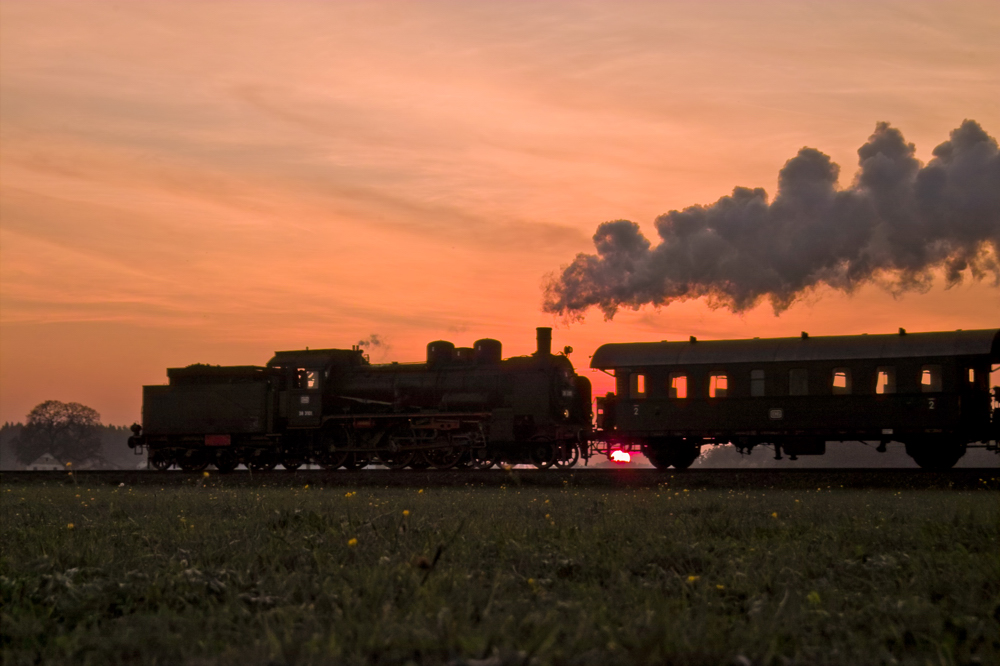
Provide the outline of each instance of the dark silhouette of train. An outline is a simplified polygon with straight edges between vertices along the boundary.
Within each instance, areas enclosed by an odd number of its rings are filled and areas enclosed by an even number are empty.
[[[776,457],[825,454],[827,441],[877,441],[882,452],[889,441],[904,442],[907,452],[922,468],[951,468],[974,442],[995,449],[1000,430],[1000,390],[990,388],[990,373],[1000,360],[1000,329],[909,334],[900,328],[898,334],[809,337],[707,341],[607,344],[595,351],[591,366],[615,374],[617,393],[597,399],[597,431],[625,448],[638,448],[657,468],[686,468],[698,457],[704,444],[731,443],[745,452],[763,444],[773,445]]]
[[[465,349],[444,341],[429,342],[425,363],[371,364],[360,348],[277,352],[266,366],[192,366],[168,369],[169,385],[143,387],[143,426],[136,425],[129,446],[148,448],[151,467],[200,470],[211,464],[223,472],[243,464],[254,470],[295,469],[308,462],[332,470],[378,464],[391,468],[488,468],[496,464],[532,464],[539,468],[569,467],[596,454],[610,455],[616,450],[640,450],[658,469],[684,469],[694,462],[705,445],[730,443],[747,452],[760,445],[773,445],[776,457],[825,454],[827,442],[850,441],[904,442],[908,454],[923,468],[950,469],[973,444],[995,449],[1000,438],[1000,389],[990,389],[990,374],[1000,361],[1000,329],[885,335],[826,336],[767,339],[605,344],[595,352],[590,366],[615,376],[616,392],[596,399],[596,423],[592,411],[590,381],[575,372],[567,348],[560,355],[551,353],[551,328],[538,328],[536,352],[529,356],[502,359],[501,342],[486,338]]]
[[[231,471],[242,463],[254,470],[269,470],[280,464],[290,470],[311,462],[328,469],[361,467],[375,463],[394,469],[469,466],[485,470],[495,464],[533,464],[540,468],[570,466],[589,453],[588,442],[592,419],[590,381],[576,374],[565,350],[560,355],[551,353],[551,328],[538,328],[535,354],[503,360],[501,342],[482,338],[470,348],[457,348],[446,340],[428,343],[426,363],[371,364],[360,348],[277,352],[267,365],[226,367],[199,365],[168,369],[169,385],[143,387],[143,426],[135,426],[130,446],[148,446],[151,466],[165,470],[175,464],[186,471],[198,471],[211,464],[221,471]]]

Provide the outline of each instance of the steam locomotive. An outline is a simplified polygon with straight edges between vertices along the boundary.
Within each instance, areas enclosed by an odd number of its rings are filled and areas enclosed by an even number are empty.
[[[889,441],[904,442],[908,454],[923,468],[948,469],[974,444],[995,450],[1000,436],[1000,388],[990,388],[990,374],[1000,362],[1000,329],[884,335],[831,336],[764,339],[607,344],[596,350],[590,366],[615,376],[616,392],[597,398],[594,425],[589,380],[575,373],[567,347],[561,355],[551,352],[551,328],[539,328],[533,355],[503,359],[501,342],[483,338],[467,349],[445,341],[430,342],[425,363],[371,364],[360,348],[277,352],[266,366],[192,366],[168,369],[169,385],[144,387],[143,426],[135,425],[128,445],[148,449],[150,465],[157,469],[200,470],[210,464],[225,472],[243,464],[254,470],[293,469],[310,462],[331,470],[378,464],[394,469],[472,467],[484,470],[496,464],[532,464],[541,469],[572,466],[595,455],[638,449],[658,469],[685,469],[698,458],[704,445],[731,443],[746,453],[761,445],[773,446],[776,458],[824,454],[830,441],[876,441],[881,452]]]
[[[186,471],[198,471],[211,464],[221,471],[231,471],[242,463],[253,470],[271,470],[279,464],[290,470],[310,462],[326,469],[355,469],[374,462],[393,469],[468,466],[484,470],[496,464],[532,464],[541,469],[572,466],[583,456],[588,456],[592,416],[590,381],[576,374],[568,356],[570,347],[557,355],[551,352],[551,328],[538,328],[536,352],[529,356],[503,359],[500,341],[481,338],[469,349],[441,340],[428,343],[425,363],[372,364],[360,348],[280,351],[264,366],[193,366],[167,369],[169,384],[143,388],[143,425],[134,427],[128,446],[148,448],[150,466],[162,470],[175,465]]]

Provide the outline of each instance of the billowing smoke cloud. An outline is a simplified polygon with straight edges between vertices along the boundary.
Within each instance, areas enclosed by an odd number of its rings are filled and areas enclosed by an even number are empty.
[[[820,151],[805,147],[780,170],[777,196],[769,203],[765,190],[739,187],[713,204],[671,211],[654,221],[660,240],[654,247],[633,222],[621,219],[600,224],[593,238],[598,254],[580,254],[560,274],[549,276],[545,288],[544,311],[579,319],[588,308],[598,306],[609,320],[621,306],[636,309],[646,304],[665,305],[677,300],[705,297],[710,305],[741,312],[769,299],[777,315],[809,289],[823,284],[847,292],[872,281],[896,293],[930,288],[933,270],[943,268],[949,285],[960,282],[967,273],[977,280],[989,277],[1000,285],[1000,159],[997,142],[974,121],[967,120],[933,151],[933,159],[924,167],[915,157],[915,147],[886,122],[877,124],[874,134],[859,150],[860,172],[850,188],[837,190],[839,167]]]

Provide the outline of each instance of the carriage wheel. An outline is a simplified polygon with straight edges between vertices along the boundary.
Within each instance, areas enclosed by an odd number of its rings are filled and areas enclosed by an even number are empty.
[[[201,452],[189,448],[177,461],[179,466],[183,471],[190,472],[195,472],[204,470],[209,464],[208,457]]]
[[[537,468],[542,470],[550,468],[555,462],[556,458],[556,447],[550,440],[544,439],[538,439],[530,443],[530,448],[529,452],[531,461]]]
[[[964,456],[967,446],[963,443],[958,443],[937,439],[922,439],[905,443],[907,454],[923,469],[942,471],[950,469]]]
[[[644,444],[641,449],[642,453],[657,470],[667,470],[673,462],[672,457],[669,450],[665,448],[648,444]]]
[[[674,451],[671,457],[673,466],[679,470],[687,469],[700,455],[701,448],[700,445],[694,445],[688,444]]]
[[[155,469],[159,471],[164,471],[170,468],[174,463],[173,457],[166,452],[161,450],[157,450],[151,453],[149,460],[150,465]]]
[[[223,449],[216,452],[216,456],[214,462],[216,469],[221,473],[228,473],[234,471],[239,464],[239,457],[232,449]]]
[[[556,455],[555,464],[558,468],[567,469],[574,467],[580,459],[580,449],[577,443],[564,444],[561,448],[560,454],[565,453],[565,457],[562,455]]]
[[[302,459],[295,457],[289,457],[287,456],[282,458],[282,465],[286,470],[290,471],[294,471],[300,468],[304,463]]]

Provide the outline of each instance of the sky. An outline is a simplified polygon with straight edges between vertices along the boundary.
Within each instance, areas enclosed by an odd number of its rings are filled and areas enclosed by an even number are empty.
[[[376,334],[384,345],[369,347],[372,361],[419,361],[429,340],[448,339],[463,347],[484,336],[502,340],[505,356],[532,352],[535,326],[554,326],[554,348],[570,345],[579,369],[601,343],[671,339],[872,333],[1000,327],[1000,290],[989,277],[948,287],[940,277],[925,291],[896,294],[872,284],[845,294],[820,285],[778,315],[767,303],[737,314],[701,299],[618,311],[610,321],[595,309],[576,322],[542,311],[544,285],[580,253],[592,253],[595,228],[608,220],[629,219],[653,239],[656,216],[728,196],[736,185],[776,191],[779,170],[805,146],[819,149],[840,167],[838,187],[850,187],[858,167],[858,150],[883,120],[901,131],[922,162],[967,118],[1000,137],[1000,6],[995,2],[265,2],[61,2],[0,0],[0,421],[19,421],[43,399],[83,402],[99,411],[105,423],[128,424],[141,418],[141,385],[166,383],[165,368],[197,363],[263,365],[275,350],[351,346]],[[598,393],[611,388],[607,377],[590,372]]]

